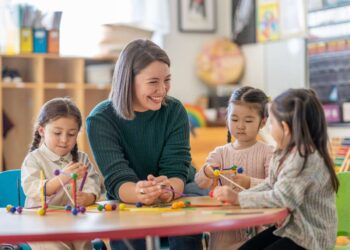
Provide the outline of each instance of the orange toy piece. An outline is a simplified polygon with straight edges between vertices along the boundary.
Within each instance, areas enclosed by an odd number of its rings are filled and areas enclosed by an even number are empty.
[[[339,246],[345,246],[349,244],[350,244],[350,240],[349,237],[345,236],[337,236],[336,241],[336,245]]]

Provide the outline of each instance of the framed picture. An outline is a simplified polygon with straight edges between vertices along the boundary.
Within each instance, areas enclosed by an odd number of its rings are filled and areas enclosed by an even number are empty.
[[[216,31],[216,0],[178,0],[178,23],[180,32],[201,33],[212,33]]]

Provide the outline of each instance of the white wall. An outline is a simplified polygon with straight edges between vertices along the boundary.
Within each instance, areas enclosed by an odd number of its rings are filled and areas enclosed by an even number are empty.
[[[205,33],[183,33],[178,30],[178,1],[174,0],[170,0],[170,4],[171,26],[169,35],[166,36],[164,48],[167,52],[172,62],[171,70],[172,76],[172,85],[170,94],[185,103],[195,103],[198,97],[203,95],[207,95],[209,90],[207,86],[198,79],[195,74],[195,61],[197,55],[205,43],[219,37],[230,37],[231,31],[231,0],[223,0],[217,1],[217,9],[216,13],[217,19],[217,28],[216,33],[207,34]]]
[[[241,81],[243,85],[250,85],[264,90],[269,96],[274,97],[286,90],[290,88],[303,88],[308,86],[306,76],[305,42],[303,38],[295,38],[293,39],[289,39],[266,43],[264,44],[252,44],[242,46],[242,51],[246,61],[245,66],[245,72]]]

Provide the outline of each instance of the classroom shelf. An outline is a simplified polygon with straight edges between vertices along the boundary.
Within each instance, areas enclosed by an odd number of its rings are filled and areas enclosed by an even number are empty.
[[[83,117],[84,122],[82,130],[78,138],[79,149],[88,153],[91,160],[93,160],[85,131],[85,119],[95,105],[108,97],[111,88],[111,84],[95,84],[87,83],[85,71],[87,66],[93,64],[109,63],[114,65],[117,59],[112,57],[102,58],[62,57],[50,54],[24,54],[20,55],[0,55],[0,69],[15,69],[19,74],[23,82],[10,82],[4,81],[0,76],[0,107],[2,111],[9,119],[13,123],[13,127],[9,130],[5,138],[0,138],[0,171],[5,170],[3,160],[6,162],[6,169],[13,169],[20,168],[32,140],[33,129],[34,123],[40,109],[45,102],[53,98],[69,96],[77,105],[80,109]],[[2,135],[4,130],[3,123],[3,115],[0,115],[0,132]]]

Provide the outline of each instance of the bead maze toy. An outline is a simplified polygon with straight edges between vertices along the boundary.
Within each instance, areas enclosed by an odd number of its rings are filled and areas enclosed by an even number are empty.
[[[59,177],[58,179],[61,185],[61,186],[71,203],[64,206],[53,205],[49,205],[49,202],[47,201],[46,188],[46,183],[43,171],[40,171],[40,181],[41,179],[40,188],[41,206],[38,208],[37,213],[38,215],[43,216],[49,211],[64,211],[71,212],[72,215],[76,215],[80,213],[84,213],[88,210],[83,206],[77,206],[77,179],[78,175],[75,173],[66,173],[58,169],[57,168],[54,172],[55,177],[61,174],[71,177],[70,178],[67,183],[63,183]],[[15,207],[11,205],[7,205],[6,208],[7,212],[14,213],[22,213],[23,209],[19,206]],[[107,211],[111,211],[116,209],[116,205],[108,204],[101,207],[101,205],[96,206],[97,210],[100,211],[104,210]],[[87,177],[88,172],[85,172],[80,186],[78,191],[82,191]],[[72,190],[72,194],[69,193],[65,186],[71,180]]]
[[[209,196],[213,197],[212,196],[212,192],[216,186],[221,185],[222,185],[222,182],[220,178],[223,178],[234,186],[242,190],[245,190],[245,188],[241,186],[237,183],[233,181],[224,175],[224,173],[230,172],[236,174],[240,174],[244,172],[244,171],[243,167],[239,167],[235,165],[232,166],[227,168],[220,169],[219,167],[210,168],[216,178],[214,179]]]
[[[46,189],[46,183],[43,171],[40,172],[40,188],[41,206],[32,208],[38,208],[37,213],[38,215],[43,216],[50,212],[55,212],[59,211],[68,212],[75,216],[80,213],[83,214],[86,212],[93,212],[93,210],[100,212],[105,211],[112,211],[116,210],[120,211],[139,212],[172,212],[177,211],[180,209],[189,209],[211,207],[221,207],[228,204],[191,204],[191,201],[181,200],[175,201],[171,203],[158,203],[152,206],[144,206],[141,202],[137,202],[134,206],[125,204],[120,202],[106,201],[108,202],[99,202],[96,204],[88,207],[78,206],[76,200],[77,178],[77,174],[73,173],[74,174],[66,173],[58,169],[53,172],[56,177],[61,174],[71,177],[65,184],[59,177],[58,179],[61,185],[61,186],[71,203],[64,206],[54,205],[49,205],[49,201],[47,200]],[[23,209],[19,206],[8,205],[6,208],[7,212],[12,213],[22,213]],[[185,197],[190,195],[179,192],[177,192],[170,188],[164,185],[160,185],[161,188],[172,192],[179,197]],[[71,181],[72,186],[71,195],[64,185]],[[228,169],[239,173],[243,172],[243,170],[234,166]],[[80,192],[83,188],[87,174],[85,174],[79,189]],[[229,171],[225,169],[222,171]]]

